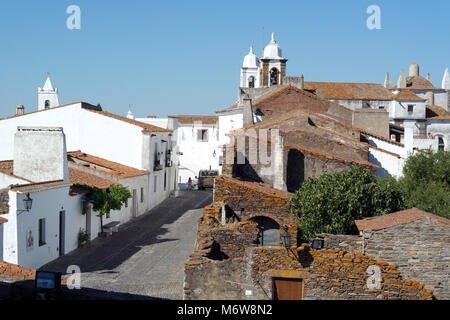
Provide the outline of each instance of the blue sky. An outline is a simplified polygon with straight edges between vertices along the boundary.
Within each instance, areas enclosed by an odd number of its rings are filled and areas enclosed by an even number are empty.
[[[43,86],[48,71],[54,84],[60,91],[59,97],[61,105],[81,100],[94,104],[100,103],[109,112],[125,115],[130,103],[135,116],[142,117],[149,115],[165,116],[169,114],[211,114],[234,103],[237,95],[240,67],[250,45],[254,45],[257,56],[268,42],[272,30],[287,59],[287,75],[304,75],[306,81],[382,82],[388,70],[394,83],[402,67],[407,73],[410,62],[418,62],[423,76],[430,71],[434,86],[440,86],[445,68],[450,66],[450,27],[449,23],[450,1],[365,0],[331,1],[210,1],[165,1],[43,0],[39,1],[21,0],[1,0],[0,5],[0,117],[11,115],[18,103],[24,104],[27,112],[37,109],[37,86]],[[74,4],[81,8],[81,30],[70,30],[66,28],[67,7]],[[381,8],[381,30],[370,30],[366,27],[367,7],[374,4]]]

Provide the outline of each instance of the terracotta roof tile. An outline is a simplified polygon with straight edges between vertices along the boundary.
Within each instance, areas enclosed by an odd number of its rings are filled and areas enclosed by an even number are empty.
[[[305,82],[305,89],[314,90],[320,89],[323,93],[325,99],[342,100],[383,100],[387,101],[392,100],[393,94],[381,85],[372,83],[349,83],[327,82]]]
[[[421,90],[445,90],[443,89],[434,87],[431,82],[426,79],[426,78],[419,76],[409,76],[407,77],[406,78],[406,89]],[[395,87],[390,88],[390,90],[398,90],[397,86],[393,86]]]
[[[7,222],[8,220],[6,218],[0,217],[0,225]]]
[[[428,120],[450,120],[450,115],[441,115],[443,116],[439,116],[428,118],[426,119]]]
[[[313,113],[320,112],[327,112],[332,107],[339,108],[350,112],[353,111],[343,106],[329,101],[323,98],[321,98],[309,92],[290,85],[285,85],[273,91],[271,91],[253,100],[252,101],[252,107],[256,110],[260,110],[266,117],[269,116],[277,115],[281,112],[285,112],[293,110],[302,110],[305,112]],[[217,113],[221,113],[241,108],[236,104],[226,109],[215,112]]]
[[[33,183],[17,185],[11,187],[12,190],[21,192],[23,193],[28,192],[32,192],[50,189],[63,187],[70,186],[72,183],[69,181],[59,180],[55,180],[57,181],[49,181],[37,183]]]
[[[82,151],[77,151],[73,152],[67,152],[69,163],[70,166],[75,165],[79,167],[103,173],[110,176],[120,179],[149,174],[149,172],[145,170],[141,170],[131,167],[115,162],[81,152]]]
[[[0,277],[15,279],[28,280],[34,280],[35,278],[35,270],[28,268],[21,267],[21,266],[5,262],[6,261],[0,261]]]
[[[192,124],[195,122],[201,122],[204,124],[217,124],[218,122],[218,116],[214,116],[194,115],[171,115],[170,118],[176,118],[178,119],[178,123],[183,124]]]
[[[426,108],[426,118],[430,118],[440,116],[446,116],[450,114],[448,111],[441,107],[436,105],[427,105]]]
[[[70,182],[73,184],[79,184],[86,185],[91,187],[95,187],[101,189],[106,189],[110,186],[114,184],[118,184],[118,183],[102,178],[90,173],[83,170],[78,169],[71,167],[69,167],[69,172]]]
[[[230,183],[232,183],[257,191],[270,195],[288,199],[294,194],[287,192],[272,188],[270,185],[264,183],[252,182],[244,181],[234,178],[227,177],[223,176],[220,176],[214,179],[219,179],[224,180]]]
[[[357,226],[360,231],[369,230],[378,230],[388,228],[399,225],[410,223],[419,220],[425,220],[427,217],[431,219],[440,223],[445,224],[450,226],[450,220],[416,208],[406,210],[397,212],[386,215],[375,217],[368,218],[360,220],[356,220],[355,222]]]
[[[396,100],[400,100],[417,101],[426,101],[426,99],[422,98],[421,98],[418,96],[413,92],[409,90],[402,90],[394,96],[395,101]]]

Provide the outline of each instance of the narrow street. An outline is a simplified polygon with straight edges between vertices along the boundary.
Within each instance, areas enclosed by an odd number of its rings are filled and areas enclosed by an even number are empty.
[[[180,191],[180,196],[176,198],[170,198],[144,215],[120,227],[119,232],[110,237],[93,241],[90,248],[81,248],[46,265],[40,270],[57,271],[65,274],[68,266],[75,265],[79,266],[81,270],[81,287],[119,293],[126,293],[138,296],[149,296],[154,298],[175,299],[182,299],[184,272],[184,262],[192,251],[195,245],[198,219],[202,213],[202,208],[212,202],[212,191]]]

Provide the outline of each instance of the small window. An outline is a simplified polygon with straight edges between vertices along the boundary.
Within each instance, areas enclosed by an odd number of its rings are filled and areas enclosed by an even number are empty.
[[[385,109],[385,107],[383,106],[379,106],[379,109]]]
[[[154,192],[158,191],[157,190],[157,176],[154,176]]]
[[[39,246],[42,246],[46,244],[46,232],[45,228],[46,224],[46,220],[44,219],[40,219],[39,222]]]
[[[248,84],[249,88],[254,88],[255,86],[255,80],[254,76],[250,76],[248,82],[249,82]]]
[[[439,137],[438,140],[438,150],[443,151],[445,147],[444,141],[442,137]]]
[[[47,100],[45,102],[45,109],[51,108],[50,107],[50,102],[51,101]]]
[[[411,113],[414,111],[414,105],[408,105],[408,112]]]
[[[207,142],[208,140],[208,130],[206,129],[202,129],[197,131],[197,139],[198,141]]]
[[[125,208],[128,208],[128,198],[125,202]]]
[[[140,202],[143,203],[144,201],[144,188],[141,188],[140,191],[141,195],[140,198]]]
[[[109,219],[110,217],[110,212],[108,213],[106,213],[106,218]]]

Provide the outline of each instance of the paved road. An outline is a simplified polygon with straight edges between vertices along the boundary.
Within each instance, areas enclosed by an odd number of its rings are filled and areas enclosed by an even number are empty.
[[[208,191],[180,191],[180,197],[168,199],[148,213],[120,227],[119,232],[108,238],[94,240],[90,248],[81,248],[48,264],[40,269],[66,273],[67,267],[71,265],[78,265],[82,271],[81,280],[82,287],[135,295],[171,299],[182,299],[184,272],[184,263],[192,251],[195,244],[198,218],[202,215],[202,208],[212,202],[212,193]]]

